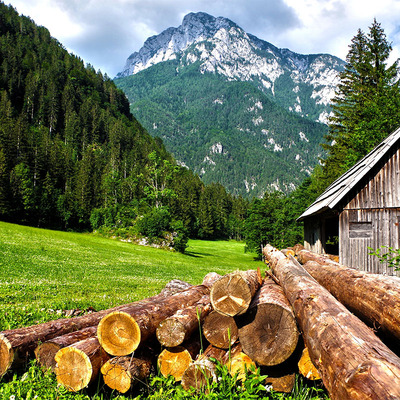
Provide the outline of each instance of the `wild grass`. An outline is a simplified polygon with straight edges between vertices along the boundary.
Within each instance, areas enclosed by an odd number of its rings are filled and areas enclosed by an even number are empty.
[[[46,230],[0,222],[0,331],[34,324],[62,317],[64,310],[93,308],[99,310],[134,301],[156,294],[172,279],[181,279],[193,284],[199,284],[207,273],[213,271],[222,274],[237,270],[265,268],[263,263],[255,260],[255,254],[244,253],[244,243],[229,241],[206,241],[190,240],[186,254],[140,246],[92,234],[72,233]],[[13,370],[0,379],[0,400],[61,399],[87,400],[166,399],[226,399],[216,385],[211,395],[185,393],[180,387],[159,376],[154,376],[136,393],[124,396],[109,390],[99,381],[97,386],[75,393],[69,392],[57,385],[54,375],[42,371],[34,362],[22,370]],[[252,397],[245,393],[237,392],[232,399],[301,399],[314,400],[327,398],[325,394],[303,385],[300,381],[299,394],[284,395],[262,391]],[[237,386],[226,374],[222,378],[222,384]]]

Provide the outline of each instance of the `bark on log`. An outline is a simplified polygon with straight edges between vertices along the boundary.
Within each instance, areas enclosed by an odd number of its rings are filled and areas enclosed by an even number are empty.
[[[202,285],[197,285],[168,297],[161,298],[141,304],[134,304],[118,311],[113,312],[103,317],[98,326],[97,332],[97,336],[102,346],[107,353],[116,356],[122,356],[131,354],[139,345],[153,335],[154,335],[159,324],[178,310],[188,307],[199,301],[201,297],[209,293],[209,288]]]
[[[54,338],[38,345],[35,350],[35,356],[40,365],[45,369],[50,369],[54,372],[56,364],[55,357],[56,353],[62,348],[66,347],[85,339],[91,338],[96,336],[97,326],[87,328]]]
[[[260,286],[261,282],[261,277],[259,271],[250,270],[248,271],[240,271],[228,274],[217,280],[211,287],[210,299],[214,309],[220,313],[225,315],[232,316],[243,314],[247,309],[254,295]]]
[[[400,399],[400,359],[383,344],[366,325],[353,315],[299,265],[288,259],[280,252],[268,244],[263,251],[264,255],[270,262],[274,273],[278,278],[293,308],[312,361],[317,368],[332,400],[345,400],[349,399],[366,400]]]
[[[149,377],[152,366],[151,359],[146,359],[124,356],[122,357],[116,357],[112,358],[102,365],[101,370],[105,384],[112,389],[116,390],[121,393],[126,393],[135,383],[140,382]]]
[[[55,320],[40,324],[0,332],[0,377],[6,373],[16,359],[20,359],[24,360],[33,354],[34,350],[40,342],[45,342],[54,338],[60,336],[89,327],[97,325],[104,316],[114,311],[123,309],[133,304],[150,302],[165,297],[163,293],[146,299],[132,303],[123,305],[73,318],[66,318]],[[170,282],[165,286],[169,289],[168,293],[176,293],[177,288],[170,287]]]
[[[173,295],[174,294],[187,289],[191,287],[192,285],[184,281],[176,279],[175,279],[168,282],[165,287],[161,290],[160,295],[165,296]]]
[[[304,267],[315,279],[338,299],[343,304],[367,323],[400,340],[400,282],[399,284],[391,278],[382,275],[369,273],[349,268],[318,255],[313,256],[305,250],[301,252],[301,259],[305,262]],[[314,257],[315,261],[307,261]]]
[[[215,272],[210,272],[203,278],[202,285],[206,286],[211,288],[214,283],[219,279],[221,278],[221,275]]]
[[[207,386],[207,383],[211,380],[216,381],[216,376],[215,372],[216,368],[215,363],[210,360],[210,358],[214,358],[222,363],[226,354],[226,350],[220,349],[213,346],[209,345],[202,355],[199,356],[198,359],[187,368],[182,377],[181,383],[183,388],[186,390],[193,388],[197,390],[200,390]]]
[[[176,382],[181,381],[183,375],[187,368],[191,365],[198,355],[201,347],[200,343],[197,339],[189,343],[184,344],[184,345],[171,348],[167,348],[162,351],[159,356],[157,361],[159,370],[164,377],[166,377],[170,375],[173,376]]]
[[[292,308],[285,295],[282,288],[278,285],[270,278],[266,278],[263,284],[251,303],[247,313],[238,319],[239,331],[239,340],[242,345],[244,352],[259,365],[268,366],[276,365],[283,362],[291,356],[296,348],[299,334],[295,317]]]
[[[187,308],[178,310],[175,314],[163,320],[157,328],[156,333],[157,338],[160,343],[161,344],[166,347],[173,347],[178,346],[190,338],[193,332],[199,331],[199,325],[203,323],[205,317],[211,312],[212,308],[209,295],[207,294],[201,298],[198,302]]]
[[[229,316],[221,314],[214,310],[205,317],[204,322],[202,326],[202,330],[205,337],[209,343],[218,348],[227,349],[234,344],[237,340],[239,336],[238,332],[238,328],[234,317]]]
[[[307,348],[306,346],[303,350],[302,355],[298,363],[298,366],[300,374],[304,376],[306,378],[310,380],[320,380],[321,378],[318,372],[318,371],[312,362]]]
[[[60,349],[56,354],[55,358],[56,364],[55,371],[58,383],[61,384],[70,391],[78,391],[86,387],[98,377],[101,366],[111,358],[103,351],[98,340],[94,337],[76,343],[70,346]]]

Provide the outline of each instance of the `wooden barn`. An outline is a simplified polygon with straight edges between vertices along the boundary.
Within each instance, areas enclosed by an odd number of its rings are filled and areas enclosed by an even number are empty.
[[[340,263],[360,270],[389,275],[397,275],[394,270],[379,262],[377,256],[371,256],[369,248],[376,249],[382,246],[400,247],[400,127],[390,135],[366,156],[333,183],[297,220],[304,220],[305,248],[318,253],[338,254]]]

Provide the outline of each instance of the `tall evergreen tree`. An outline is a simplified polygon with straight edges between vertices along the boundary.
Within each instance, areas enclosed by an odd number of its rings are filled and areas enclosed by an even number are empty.
[[[322,178],[326,187],[369,152],[389,134],[400,125],[400,110],[399,70],[398,59],[392,65],[387,66],[389,56],[392,49],[380,24],[375,19],[367,35],[360,29],[352,40],[349,52],[346,59],[347,63],[345,70],[341,75],[341,82],[338,87],[336,95],[333,101],[333,115],[330,120],[329,132],[326,137],[327,143],[323,147],[329,152],[324,162]]]

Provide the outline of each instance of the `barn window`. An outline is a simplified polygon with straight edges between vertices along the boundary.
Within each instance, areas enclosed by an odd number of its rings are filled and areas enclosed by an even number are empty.
[[[350,222],[349,225],[349,238],[371,238],[372,236],[372,222]]]

